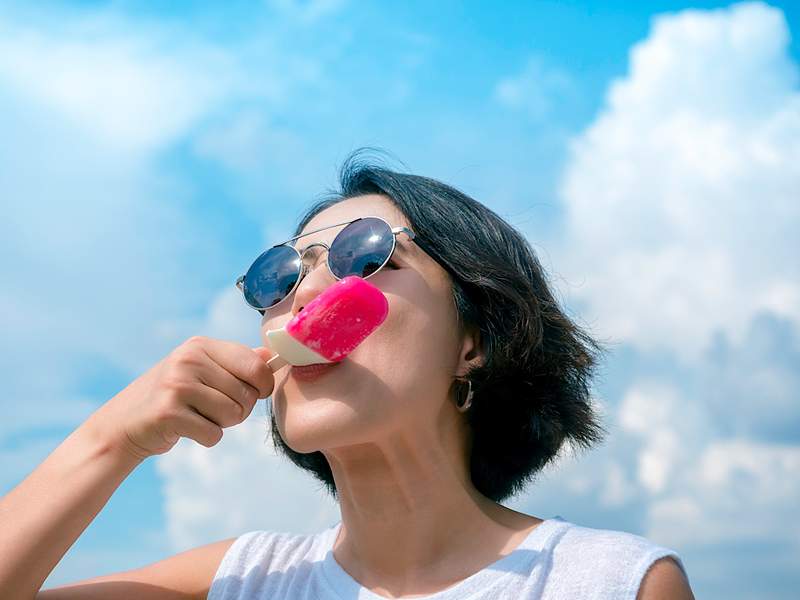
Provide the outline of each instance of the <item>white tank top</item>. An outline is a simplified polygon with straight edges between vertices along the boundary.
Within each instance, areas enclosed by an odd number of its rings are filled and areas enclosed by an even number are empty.
[[[418,596],[416,600],[484,600],[502,598],[549,600],[608,600],[635,600],[644,575],[653,562],[664,556],[672,556],[689,579],[684,566],[676,551],[655,544],[643,537],[626,532],[582,527],[555,516],[541,522],[513,552],[454,585],[431,595]],[[332,549],[341,525],[341,521],[317,534],[297,534],[267,531],[250,531],[238,537],[225,554],[217,570],[207,598],[213,600],[387,600],[354,580],[335,560]]]

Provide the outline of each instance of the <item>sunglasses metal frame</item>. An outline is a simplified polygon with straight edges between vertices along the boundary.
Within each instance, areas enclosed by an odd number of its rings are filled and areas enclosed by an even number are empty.
[[[322,242],[317,242],[307,246],[301,251],[291,245],[287,246],[296,252],[300,260],[301,270],[298,278],[291,290],[278,302],[267,308],[256,307],[249,303],[244,293],[244,282],[246,274],[238,277],[235,283],[236,287],[240,290],[247,305],[256,310],[263,316],[267,310],[274,308],[291,296],[310,269],[303,260],[305,253],[314,246],[322,246],[327,250],[326,265],[331,275],[337,280],[342,279],[333,272],[330,263],[330,246]],[[378,272],[389,262],[397,246],[397,235],[405,232],[410,240],[415,240],[415,233],[410,229],[404,226],[392,227],[384,218],[374,215],[368,215],[351,220],[323,227],[288,239],[272,246],[267,251],[280,246],[286,245],[299,238],[331,228],[343,225],[349,225],[357,221],[369,218],[377,219],[384,222],[389,228],[392,234],[392,248],[384,262],[374,271],[363,278],[366,279]],[[332,246],[336,239],[347,227],[338,232],[331,242]],[[249,271],[252,265],[258,260],[258,256],[247,270]]]

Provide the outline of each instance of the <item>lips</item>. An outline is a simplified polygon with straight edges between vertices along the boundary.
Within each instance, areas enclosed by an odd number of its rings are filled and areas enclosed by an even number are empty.
[[[334,362],[332,363],[325,363],[300,366],[292,366],[290,370],[290,375],[302,381],[308,381],[316,379],[330,372],[342,362]]]

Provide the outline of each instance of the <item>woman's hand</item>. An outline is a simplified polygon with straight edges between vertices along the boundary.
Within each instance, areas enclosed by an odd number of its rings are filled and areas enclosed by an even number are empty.
[[[192,337],[94,412],[77,428],[26,478],[0,500],[0,598],[33,598],[55,566],[104,506],[123,480],[148,456],[165,453],[175,445],[180,437],[189,437],[208,447],[215,445],[222,437],[222,429],[242,422],[251,412],[257,399],[270,396],[274,386],[272,371],[266,362],[273,354],[266,348],[251,349],[241,344],[202,337]]]
[[[140,459],[168,452],[181,437],[188,437],[207,447],[216,445],[224,435],[221,429],[242,423],[252,411],[258,399],[270,397],[274,387],[273,373],[265,362],[275,354],[263,347],[252,349],[242,344],[199,336],[193,336],[176,348],[167,356],[111,399],[89,418],[100,420],[99,426],[112,437],[112,443]]]

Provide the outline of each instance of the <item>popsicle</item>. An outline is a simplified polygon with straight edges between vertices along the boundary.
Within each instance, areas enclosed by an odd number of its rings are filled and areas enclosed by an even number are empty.
[[[287,364],[298,366],[313,364],[336,362],[342,360],[383,322],[388,314],[388,301],[379,289],[358,276],[348,276],[337,281],[310,302],[282,328],[266,331],[267,345],[278,354],[267,362],[273,371]]]

